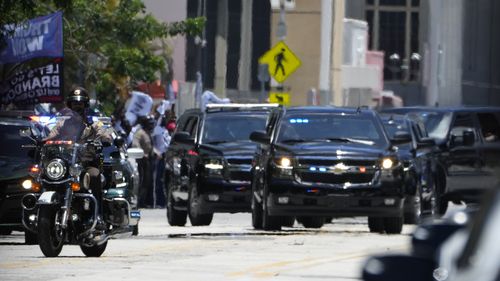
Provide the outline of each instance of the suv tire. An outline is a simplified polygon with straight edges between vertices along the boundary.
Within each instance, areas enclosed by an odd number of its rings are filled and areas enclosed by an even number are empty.
[[[305,228],[313,228],[317,229],[322,227],[324,224],[324,218],[322,217],[311,217],[307,216],[309,217],[301,217],[300,222],[301,220],[301,222]]]
[[[202,214],[198,211],[200,211],[200,198],[198,193],[198,189],[196,184],[192,184],[192,185],[189,191],[188,208],[188,212],[190,221],[192,226],[205,226],[210,225],[213,218],[213,213],[209,214]]]
[[[384,218],[384,228],[387,234],[400,234],[402,230],[403,222],[403,217],[401,216],[397,217],[388,217]]]
[[[420,190],[420,186],[417,186],[417,190],[415,194],[415,195],[410,196],[406,196],[404,204],[410,204],[409,209],[408,211],[404,213],[404,224],[418,224],[422,215],[422,211],[423,207],[422,202],[422,198]]]
[[[172,188],[170,182],[169,185],[167,193],[167,205],[166,209],[167,213],[167,218],[169,225],[174,226],[185,226],[187,219],[187,212],[185,211],[177,210],[173,207],[175,203],[172,194]]]
[[[34,245],[38,244],[38,241],[37,234],[32,232],[28,230],[25,230],[25,244],[28,245]]]
[[[283,217],[282,218],[281,225],[287,227],[293,227],[293,226],[295,222],[295,217],[293,216],[285,216]]]
[[[375,233],[383,233],[384,231],[384,219],[379,217],[368,217],[368,225],[370,232]]]
[[[262,204],[263,208],[262,221],[262,226],[264,230],[281,230],[281,218],[278,216],[271,216],[268,214],[267,205],[267,196],[264,196]]]
[[[257,202],[257,200],[252,192],[251,204],[252,214],[252,226],[256,229],[262,229],[263,223],[263,208],[261,203]]]

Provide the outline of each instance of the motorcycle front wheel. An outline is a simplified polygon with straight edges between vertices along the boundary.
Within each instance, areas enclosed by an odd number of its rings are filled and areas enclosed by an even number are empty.
[[[107,245],[107,240],[105,243],[88,247],[89,246],[80,245],[80,247],[85,256],[90,257],[99,257],[103,254],[105,250]]]
[[[43,254],[47,257],[57,257],[60,253],[62,249],[64,243],[66,231],[60,226],[59,208],[49,205],[41,205],[39,211],[38,234],[38,238],[39,246]]]

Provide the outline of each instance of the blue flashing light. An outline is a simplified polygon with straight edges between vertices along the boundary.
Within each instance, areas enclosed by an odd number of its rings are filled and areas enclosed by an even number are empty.
[[[315,167],[310,167],[309,170],[311,171],[315,171],[318,169]]]
[[[292,118],[294,119],[289,119],[289,122],[292,124],[304,124],[309,123],[309,120],[308,119],[298,118]]]
[[[320,170],[318,171],[322,172],[326,172],[328,170],[324,167],[322,167],[318,169]]]

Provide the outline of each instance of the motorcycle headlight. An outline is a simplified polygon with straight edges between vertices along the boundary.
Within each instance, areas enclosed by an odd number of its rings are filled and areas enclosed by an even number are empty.
[[[71,176],[76,178],[80,176],[83,170],[83,168],[82,166],[78,164],[75,164],[70,167],[69,172]]]
[[[123,172],[118,170],[113,172],[113,177],[115,181],[121,181],[123,178]]]
[[[60,179],[64,176],[66,172],[66,168],[63,161],[60,159],[55,159],[48,163],[46,167],[45,172],[48,177],[52,180],[56,180]]]

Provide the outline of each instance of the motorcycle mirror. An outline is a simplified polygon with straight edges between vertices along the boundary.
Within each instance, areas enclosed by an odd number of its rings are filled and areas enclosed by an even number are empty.
[[[20,129],[19,134],[22,137],[26,137],[30,139],[34,142],[37,142],[35,141],[37,140],[32,137],[31,128],[28,127]]]
[[[31,129],[29,128],[22,128],[21,130],[20,128],[19,135],[22,137],[26,137],[31,138]]]

